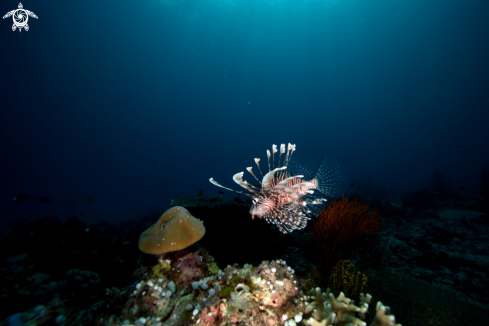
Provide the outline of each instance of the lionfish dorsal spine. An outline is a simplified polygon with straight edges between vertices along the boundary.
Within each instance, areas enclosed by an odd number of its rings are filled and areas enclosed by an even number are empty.
[[[294,144],[288,143],[287,147],[287,151],[285,156],[284,159],[284,166],[288,166],[292,156],[292,154],[295,150],[296,145]],[[282,171],[280,175],[277,177],[280,179],[282,179],[288,176],[288,172],[286,171]],[[285,152],[285,144],[281,144],[284,146],[281,146],[281,153],[284,152]]]
[[[267,150],[267,154],[268,164],[269,172],[271,171],[270,160],[271,154],[269,150]]]
[[[284,152],[285,154],[285,144],[281,144],[280,146],[280,150],[278,160],[278,167],[281,167],[281,157]]]
[[[261,180],[259,180],[257,176],[256,176],[252,170],[252,167],[248,167],[246,168],[249,173],[252,174],[252,175],[261,185]]]
[[[260,194],[260,193],[253,189],[250,184],[246,181],[242,179],[244,172],[239,172],[241,173],[237,173],[233,176],[233,180],[239,185],[255,195],[259,196]]]
[[[271,190],[273,179],[274,181],[274,176],[276,172],[286,169],[288,167],[278,167],[280,168],[275,168],[275,169],[267,173],[262,180],[262,189],[263,191],[267,191]]]
[[[295,146],[297,145],[293,145],[289,143],[288,144],[287,153],[285,159],[285,165],[287,166],[292,156],[292,154],[295,150]]]
[[[277,151],[277,145],[273,144],[272,147],[272,165],[270,171],[275,168],[275,159],[274,161],[275,154]]]
[[[257,166],[259,170],[262,175],[263,177],[264,175],[264,174],[260,166],[259,161],[260,163],[260,158],[256,158],[254,159]]]

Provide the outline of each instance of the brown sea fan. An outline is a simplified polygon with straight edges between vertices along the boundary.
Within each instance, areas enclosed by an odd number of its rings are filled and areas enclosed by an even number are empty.
[[[327,208],[322,211],[312,224],[312,241],[317,250],[320,261],[319,265],[321,270],[331,268],[334,259],[340,251],[344,251],[352,249],[354,245],[361,241],[366,234],[374,234],[380,231],[381,225],[380,213],[375,209],[371,209],[369,205],[362,203],[357,199],[350,200],[344,197],[341,200],[330,202]]]

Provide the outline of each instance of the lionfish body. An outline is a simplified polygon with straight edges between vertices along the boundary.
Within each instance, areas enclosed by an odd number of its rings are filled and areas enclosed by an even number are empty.
[[[276,145],[272,145],[272,153],[267,150],[269,172],[264,174],[259,164],[260,159],[255,157],[255,162],[262,176],[261,181],[249,166],[245,169],[259,182],[260,186],[250,184],[243,179],[243,171],[232,176],[235,182],[249,192],[237,191],[223,186],[210,177],[210,182],[219,187],[242,194],[251,198],[253,202],[250,211],[253,220],[255,216],[263,218],[269,223],[276,224],[280,231],[285,233],[304,228],[311,217],[317,215],[318,209],[328,199],[310,196],[317,190],[328,196],[336,196],[341,192],[346,182],[346,172],[337,164],[329,160],[324,161],[313,179],[308,181],[304,179],[304,175],[299,174],[295,175],[288,168],[293,154],[297,147],[289,143],[286,151],[285,144],[281,144],[277,164],[275,164],[275,155],[278,151]],[[285,154],[282,162],[280,158]],[[304,170],[304,166],[298,168]]]

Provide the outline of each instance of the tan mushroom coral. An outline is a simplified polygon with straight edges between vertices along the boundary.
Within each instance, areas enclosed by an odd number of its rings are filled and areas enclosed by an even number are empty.
[[[205,228],[201,221],[192,216],[188,210],[183,207],[177,206],[169,209],[160,217],[158,221],[140,235],[138,246],[141,251],[150,254],[158,255],[183,249],[199,241],[205,235]]]

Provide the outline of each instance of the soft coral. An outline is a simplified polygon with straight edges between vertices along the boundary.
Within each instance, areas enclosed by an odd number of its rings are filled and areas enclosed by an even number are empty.
[[[340,200],[331,202],[326,209],[321,212],[312,225],[312,230],[313,236],[312,241],[318,252],[320,258],[319,267],[321,270],[330,269],[340,251],[344,252],[353,249],[353,246],[362,240],[364,235],[379,232],[381,228],[381,221],[379,212],[375,209],[371,209],[369,205],[362,203],[357,199],[349,200],[345,197]]]

